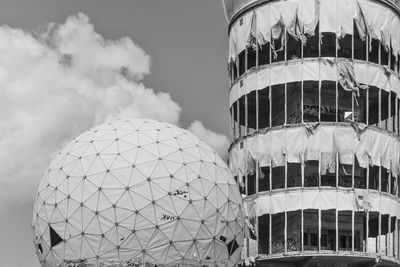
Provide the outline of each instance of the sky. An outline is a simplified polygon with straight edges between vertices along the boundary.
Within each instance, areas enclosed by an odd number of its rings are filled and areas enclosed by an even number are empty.
[[[227,25],[220,0],[62,0],[0,0],[0,204],[0,267],[40,267],[34,251],[30,226],[33,198],[42,174],[51,160],[63,145],[87,129],[110,119],[129,117],[143,117],[167,121],[188,129],[211,145],[222,157],[226,156],[229,143],[228,84],[226,67],[227,55]]]

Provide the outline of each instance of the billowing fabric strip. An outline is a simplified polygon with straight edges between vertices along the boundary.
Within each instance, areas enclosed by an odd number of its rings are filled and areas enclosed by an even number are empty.
[[[306,61],[295,61],[285,65],[273,65],[259,70],[255,76],[253,73],[243,78],[243,87],[247,84],[245,92],[237,83],[232,87],[230,94],[230,106],[247,92],[249,93],[255,90],[261,90],[270,85],[282,84],[291,82],[313,80],[315,81],[322,80],[332,81],[341,80],[341,75],[343,75],[343,85],[349,84],[349,90],[353,91],[362,90],[367,87],[363,85],[370,85],[375,86],[389,92],[393,91],[400,96],[400,79],[394,74],[386,72],[385,69],[377,65],[359,61],[352,62],[346,61],[329,62],[329,61],[308,60]]]
[[[287,161],[291,163],[303,163],[309,160],[319,160],[321,155],[321,173],[324,174],[335,161],[336,154],[339,155],[340,163],[351,165],[355,154],[359,162],[361,168],[365,168],[369,165],[374,166],[382,166],[391,171],[395,177],[400,173],[399,165],[400,151],[400,141],[388,133],[379,131],[374,128],[365,128],[361,133],[357,133],[351,125],[334,125],[325,124],[310,128],[306,125],[297,127],[274,129],[262,134],[258,134],[243,140],[243,147],[241,150],[237,144],[231,148],[229,164],[233,175],[243,175],[249,172],[248,166],[254,166],[254,161],[259,161],[260,167],[269,166],[275,167],[285,165],[285,157],[287,157]]]
[[[321,189],[317,190],[311,189],[305,189],[301,191],[282,191],[258,196],[257,200],[257,216],[261,216],[265,214],[275,214],[284,211],[292,211],[304,209],[322,209],[320,210],[336,209],[339,211],[349,210],[360,211],[374,211],[393,216],[400,217],[400,202],[388,196],[373,192],[369,192],[365,190],[337,190]],[[251,202],[255,201],[251,198],[244,201]]]
[[[381,3],[373,1],[363,0],[289,0],[272,2],[256,9],[248,12],[240,19],[233,23],[230,34],[230,43],[232,48],[236,48],[236,52],[230,50],[230,58],[244,50],[249,43],[252,24],[251,20],[255,11],[256,20],[252,27],[257,29],[256,39],[260,45],[270,42],[273,46],[275,40],[279,38],[286,27],[288,33],[297,39],[313,35],[319,21],[321,33],[328,32],[335,33],[338,38],[341,38],[347,34],[353,36],[353,22],[355,22],[359,33],[363,40],[368,35],[373,38],[378,40],[388,49],[391,44],[393,48],[393,53],[396,57],[400,50],[400,19],[397,13]],[[240,28],[237,24],[241,24]]]

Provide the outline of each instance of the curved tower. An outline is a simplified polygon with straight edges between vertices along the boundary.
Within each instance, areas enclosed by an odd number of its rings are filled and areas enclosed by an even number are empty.
[[[229,23],[229,60],[231,132],[232,139],[229,162],[232,171],[241,187],[247,210],[248,239],[245,253],[246,263],[267,266],[399,266],[400,244],[399,158],[400,154],[399,124],[400,94],[400,11],[397,1],[376,0],[222,0]]]

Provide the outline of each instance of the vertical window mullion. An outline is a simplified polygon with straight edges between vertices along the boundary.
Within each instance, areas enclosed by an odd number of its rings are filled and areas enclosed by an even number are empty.
[[[355,212],[353,208],[352,213],[352,238],[351,247],[351,251],[354,252],[354,241],[355,237],[354,239],[355,235]]]
[[[284,252],[287,253],[287,211],[285,211],[284,214],[284,221],[285,219],[284,224]]]
[[[381,111],[381,107],[382,101],[381,96],[382,98],[381,94],[382,96],[381,92],[382,90],[383,89],[379,88],[378,101],[378,125],[381,129],[382,128],[382,124]]]

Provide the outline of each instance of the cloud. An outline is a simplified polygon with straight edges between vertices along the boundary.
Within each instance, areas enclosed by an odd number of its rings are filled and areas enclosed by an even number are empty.
[[[202,123],[202,122],[195,120],[188,128],[189,132],[190,131],[212,147],[219,155],[225,159],[226,159],[228,153],[229,143],[229,139],[225,135],[214,132],[206,128],[205,127]]]
[[[119,117],[145,117],[178,124],[181,111],[180,106],[172,100],[169,94],[161,92],[157,93],[143,85],[141,81],[150,70],[150,57],[127,36],[118,40],[107,40],[97,33],[86,15],[80,14],[68,18],[64,24],[50,24],[44,32],[34,35],[19,29],[14,29],[6,26],[0,27],[0,179],[0,202],[9,201],[31,201],[41,175],[56,152],[67,142],[85,130],[108,119]]]
[[[80,14],[69,17],[64,24],[50,24],[41,32],[34,35],[25,31],[4,26],[0,27],[0,182],[0,210],[12,202],[30,203],[43,172],[56,153],[66,143],[85,130],[106,120],[119,117],[144,117],[179,124],[181,109],[178,103],[174,102],[168,93],[157,92],[145,87],[141,81],[145,75],[149,74],[150,66],[150,57],[127,36],[118,40],[108,40],[96,32],[87,15]],[[188,128],[218,151],[222,156],[226,155],[228,141],[226,137],[212,132],[196,121]]]

